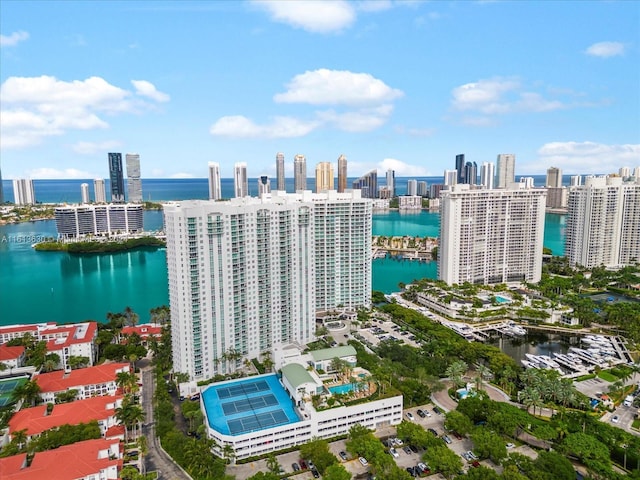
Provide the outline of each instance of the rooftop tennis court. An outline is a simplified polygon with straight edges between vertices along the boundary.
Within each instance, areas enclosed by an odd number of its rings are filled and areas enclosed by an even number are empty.
[[[210,427],[223,434],[237,435],[253,431],[257,431],[277,426],[300,421],[293,407],[293,402],[275,374],[244,379],[211,386],[202,392],[202,397]]]
[[[20,377],[18,378],[12,378],[4,380],[0,380],[0,408],[10,404],[12,399],[12,394],[15,389],[28,381],[28,377]]]

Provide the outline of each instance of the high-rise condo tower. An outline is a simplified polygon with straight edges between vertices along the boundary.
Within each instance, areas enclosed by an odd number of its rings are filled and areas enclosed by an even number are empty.
[[[239,162],[234,164],[234,190],[236,198],[245,197],[249,196],[248,185],[247,168],[247,164],[243,162]]]
[[[307,180],[307,176],[306,159],[304,155],[299,154],[294,157],[294,191],[297,192],[301,190],[306,190]]]
[[[333,166],[331,162],[321,162],[316,165],[315,175],[316,193],[319,193],[326,190],[334,190],[334,175]]]
[[[497,156],[496,169],[496,188],[512,188],[515,183],[515,154],[500,154]]]
[[[285,163],[284,153],[280,152],[276,154],[276,168],[277,186],[277,190],[282,191],[286,191]]]
[[[209,199],[214,200],[220,200],[222,197],[221,182],[220,167],[218,163],[212,162],[208,162],[208,177]]]
[[[121,153],[108,153],[109,170],[110,178],[111,202],[116,203],[125,203],[125,192],[123,172],[122,161],[122,157]]]
[[[345,155],[341,154],[338,158],[337,162],[338,166],[338,192],[341,193],[345,192],[347,189],[347,159]]]

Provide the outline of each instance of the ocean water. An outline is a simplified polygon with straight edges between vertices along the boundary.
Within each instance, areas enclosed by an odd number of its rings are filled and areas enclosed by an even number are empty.
[[[166,256],[164,249],[148,249],[116,254],[88,255],[73,255],[57,252],[37,252],[30,246],[42,238],[56,235],[55,221],[41,221],[0,226],[0,325],[54,321],[62,323],[88,320],[104,321],[108,312],[122,312],[128,305],[139,315],[142,323],[149,321],[149,309],[168,303]],[[373,289],[389,293],[399,290],[399,284],[422,278],[437,278],[436,262],[419,262],[386,258],[373,260]],[[376,213],[373,218],[373,235],[402,235],[438,237],[439,215],[431,212],[407,213],[392,212]],[[207,198],[207,181],[198,180],[158,180],[154,192],[169,199],[192,198]],[[546,214],[545,243],[557,255],[564,254],[564,215]],[[78,199],[68,194],[69,201],[79,201],[79,181],[41,181],[52,190],[42,189],[44,201],[58,201],[65,196],[64,189],[77,185]],[[146,211],[144,215],[145,229],[156,230],[162,227],[162,212]]]

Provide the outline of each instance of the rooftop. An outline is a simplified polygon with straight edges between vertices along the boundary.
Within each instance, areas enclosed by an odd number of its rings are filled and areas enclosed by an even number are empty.
[[[72,372],[57,371],[41,374],[34,377],[40,387],[42,392],[54,392],[65,391],[77,387],[88,385],[100,384],[115,381],[118,372],[130,372],[130,367],[129,363],[124,362],[120,363],[111,363],[80,369],[70,371]]]
[[[290,363],[292,364],[284,365],[281,369],[282,373],[284,377],[286,377],[289,383],[292,387],[297,389],[301,385],[307,383],[311,383],[316,384],[316,382],[307,370],[301,365],[297,363]]]
[[[25,346],[9,346],[2,344],[0,347],[0,362],[9,360],[13,360],[19,358],[23,354],[25,350]]]
[[[327,360],[335,358],[341,358],[349,356],[356,356],[357,353],[354,347],[350,345],[345,346],[339,346],[337,347],[312,351],[310,353],[315,361],[320,361]]]

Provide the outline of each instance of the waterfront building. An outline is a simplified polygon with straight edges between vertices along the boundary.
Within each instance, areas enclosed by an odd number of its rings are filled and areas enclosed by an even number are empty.
[[[480,175],[480,183],[484,188],[489,189],[493,189],[495,185],[495,167],[494,163],[488,162],[483,162],[481,166]]]
[[[316,193],[328,190],[334,190],[334,175],[333,166],[331,162],[321,162],[316,165],[315,176]]]
[[[281,152],[276,153],[276,172],[277,186],[277,190],[282,191],[286,191],[285,161],[284,154]]]
[[[95,179],[93,183],[94,189],[94,193],[95,203],[106,203],[106,194],[105,183],[104,179]]]
[[[466,162],[465,167],[465,183],[472,185],[477,185],[477,166],[476,162]]]
[[[378,198],[388,200],[392,198],[391,192],[387,186],[383,186],[379,188],[378,194]]]
[[[462,184],[466,183],[465,170],[465,154],[459,154],[455,156],[456,184]]]
[[[373,170],[360,177],[359,179],[352,182],[352,188],[362,190],[362,198],[377,198],[377,170]]]
[[[562,170],[559,168],[553,166],[547,169],[545,186],[549,188],[558,188],[562,187],[563,179]]]
[[[258,186],[258,197],[262,197],[262,196],[271,192],[271,188],[269,176],[263,175],[258,178],[257,184]]]
[[[119,389],[117,382],[118,373],[130,372],[130,364],[126,362],[118,362],[116,363],[106,363],[95,366],[65,371],[61,370],[38,374],[33,377],[40,388],[39,396],[44,403],[54,403],[57,395],[73,390],[77,391],[75,399],[79,400],[101,396],[113,396],[117,394]]]
[[[208,162],[208,179],[209,199],[214,200],[220,200],[222,197],[221,181],[220,168],[219,164],[214,162]]]
[[[395,196],[395,171],[392,169],[388,169],[386,173],[386,186],[389,191],[391,199]]]
[[[109,235],[139,233],[143,231],[143,206],[139,204],[109,204],[95,205],[71,205],[56,207],[54,211],[58,238],[75,238],[87,235]]]
[[[235,198],[240,198],[249,196],[248,184],[247,169],[247,164],[244,162],[234,163],[234,194]]]
[[[23,366],[26,359],[25,354],[26,350],[24,346],[8,346],[5,344],[0,344],[0,362],[6,367],[5,370],[9,368],[9,374],[12,369],[19,368]]]
[[[407,190],[406,195],[412,196],[416,196],[417,194],[417,180],[413,179],[409,179],[407,182]]]
[[[439,249],[438,262],[438,278],[449,284],[461,284],[465,282],[480,284],[491,284],[517,282],[537,282],[541,279],[546,189],[520,188],[499,190],[473,189],[468,185],[455,185],[441,192]]]
[[[33,180],[29,179],[14,179],[13,184],[14,202],[16,206],[25,205],[32,205],[36,203],[34,187]]]
[[[399,201],[399,210],[420,210],[422,207],[422,197],[418,195],[405,195],[398,197]]]
[[[496,179],[495,184],[496,188],[512,188],[515,181],[515,154],[500,154],[497,156],[496,169]]]
[[[582,185],[582,176],[578,175],[576,175],[570,177],[570,185],[571,187],[578,186]]]
[[[304,155],[299,154],[294,157],[294,192],[301,190],[306,190],[307,175],[306,160]]]
[[[623,166],[625,167],[620,167],[619,172],[619,176],[623,178],[623,179],[631,176],[631,168],[627,166]]]
[[[121,153],[108,153],[109,170],[110,178],[111,200],[112,203],[125,203],[125,192],[123,172],[122,159]]]
[[[82,204],[86,204],[90,203],[89,186],[87,183],[82,183],[81,186],[81,202]]]
[[[140,163],[140,154],[126,154],[125,159],[126,159],[127,177],[127,184],[128,202],[139,203],[143,202],[142,186],[141,182]]]
[[[548,187],[547,190],[547,199],[546,204],[547,208],[557,210],[564,210],[567,208],[568,196],[568,189],[565,187]]]
[[[444,185],[449,186],[457,184],[457,178],[458,174],[457,170],[445,170],[444,175]]]
[[[430,199],[438,199],[440,195],[440,193],[446,185],[442,184],[433,184],[430,186],[429,195]]]
[[[426,181],[418,181],[417,186],[417,195],[424,197],[428,197],[428,186]]]
[[[347,159],[345,155],[341,154],[338,158],[337,162],[338,166],[338,192],[341,193],[345,192],[347,189]]]
[[[48,353],[58,355],[60,362],[57,367],[61,368],[67,371],[71,369],[69,365],[69,359],[71,356],[80,357],[85,357],[88,359],[86,365],[90,366],[94,365],[97,353],[95,342],[97,335],[97,322],[90,322],[85,322],[67,325],[61,325],[51,324],[44,328],[38,330],[38,341],[46,341],[46,349]]]
[[[578,265],[588,268],[602,266],[614,268],[633,264],[640,259],[640,180],[632,181],[625,181],[620,176],[605,176],[595,177],[585,177],[584,185],[571,187],[569,193],[566,232],[566,254],[572,266]]]

